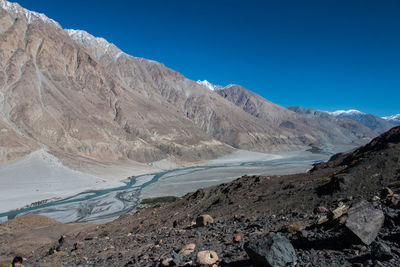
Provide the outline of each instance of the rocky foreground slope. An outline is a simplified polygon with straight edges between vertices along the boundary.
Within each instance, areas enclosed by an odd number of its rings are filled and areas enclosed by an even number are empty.
[[[73,228],[63,229],[45,220],[50,226],[38,228],[24,224],[24,217],[0,225],[0,255],[22,254],[34,265],[50,266],[50,262],[62,266],[192,266],[196,265],[207,266],[279,266],[289,265],[306,266],[398,266],[400,260],[400,127],[395,127],[366,145],[346,154],[334,156],[329,162],[317,164],[309,173],[281,176],[244,176],[232,182],[196,191],[168,204],[160,204],[125,215],[114,221],[103,225],[77,224],[74,232]],[[35,245],[35,238],[41,236],[40,245]]]

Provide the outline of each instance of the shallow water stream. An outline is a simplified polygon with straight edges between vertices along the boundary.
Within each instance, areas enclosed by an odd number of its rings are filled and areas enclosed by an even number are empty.
[[[43,203],[28,207],[3,213],[0,213],[0,222],[23,214],[32,213],[44,215],[65,223],[72,222],[105,222],[114,219],[123,214],[131,212],[140,204],[140,200],[145,197],[172,195],[181,196],[188,192],[194,191],[199,188],[228,182],[246,174],[249,175],[280,175],[300,172],[304,172],[311,167],[314,163],[326,160],[330,157],[326,154],[315,154],[307,152],[303,152],[284,157],[262,161],[236,162],[223,163],[215,162],[207,166],[199,166],[187,168],[170,170],[152,174],[147,174],[129,178],[124,181],[125,185],[113,188],[86,191],[67,198],[46,203]]]

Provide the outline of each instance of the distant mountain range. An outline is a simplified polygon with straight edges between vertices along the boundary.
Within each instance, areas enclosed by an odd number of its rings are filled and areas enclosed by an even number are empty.
[[[333,112],[328,112],[328,113],[337,117],[351,119],[360,123],[366,126],[379,134],[383,133],[395,126],[400,125],[400,114],[388,117],[384,117],[380,118],[372,114],[368,114],[354,109],[348,110],[340,110]]]
[[[400,114],[397,114],[395,115],[383,117],[381,118],[391,123],[396,125],[400,125]]]
[[[95,37],[84,31],[63,29],[58,23],[42,14],[27,10],[15,3],[0,0],[0,162],[4,163],[42,148],[56,155],[64,162],[97,162],[111,164],[144,164],[165,159],[177,162],[192,162],[216,157],[238,149],[261,151],[278,151],[304,149],[310,146],[347,145],[357,145],[365,143],[380,132],[370,126],[345,118],[298,107],[283,108],[238,85],[216,86],[206,81],[196,82],[188,79],[181,74],[157,62],[128,55],[104,39]]]

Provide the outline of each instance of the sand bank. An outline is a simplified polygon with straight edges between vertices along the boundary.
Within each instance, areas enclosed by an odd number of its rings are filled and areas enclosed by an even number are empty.
[[[49,199],[63,198],[91,189],[96,189],[114,187],[123,184],[120,182],[109,182],[92,175],[73,170],[65,166],[56,158],[42,149],[34,152],[10,164],[0,168],[0,212],[4,212],[22,207],[38,201]]]

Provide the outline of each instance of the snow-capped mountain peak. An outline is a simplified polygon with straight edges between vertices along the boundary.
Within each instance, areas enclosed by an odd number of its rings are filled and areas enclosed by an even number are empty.
[[[87,32],[82,30],[67,29],[69,36],[74,40],[78,42],[87,48],[93,48],[93,52],[95,57],[99,59],[106,53],[111,55],[114,59],[118,59],[124,53],[117,47],[113,44],[108,42],[106,39],[99,37],[95,37]]]
[[[75,41],[81,44],[86,48],[91,48],[96,59],[100,59],[104,54],[108,54],[115,59],[119,59],[118,58],[125,53],[114,45],[103,38],[95,37],[87,32],[82,30],[66,29],[66,31],[71,38]],[[0,0],[0,7],[16,17],[20,18],[25,19],[28,24],[31,24],[37,21],[40,21],[44,23],[52,26],[58,29],[62,29],[59,23],[49,18],[44,14],[28,10],[22,7],[17,3],[9,2],[5,0]],[[1,32],[1,26],[0,29]]]
[[[0,7],[9,12],[19,17],[25,18],[28,23],[30,24],[38,20],[40,20],[47,24],[49,24],[55,26],[55,27],[60,29],[62,27],[57,22],[49,18],[45,15],[44,14],[28,10],[22,7],[17,3],[7,2],[9,1],[4,0],[0,0]]]
[[[400,114],[397,114],[395,115],[382,117],[382,119],[389,121],[396,121],[400,122]]]
[[[214,91],[216,86],[212,84],[206,80],[200,81],[202,80],[198,80],[197,83],[204,86],[213,91]]]
[[[327,112],[330,114],[335,116],[346,115],[362,115],[367,114],[358,110],[352,109],[349,110],[339,110],[332,112]]]
[[[200,81],[202,80],[198,80],[197,83],[208,88],[209,89],[213,91],[216,91],[221,90],[227,88],[227,85],[226,87],[218,85],[215,85],[211,83],[206,80]],[[228,86],[230,86],[229,84]]]

